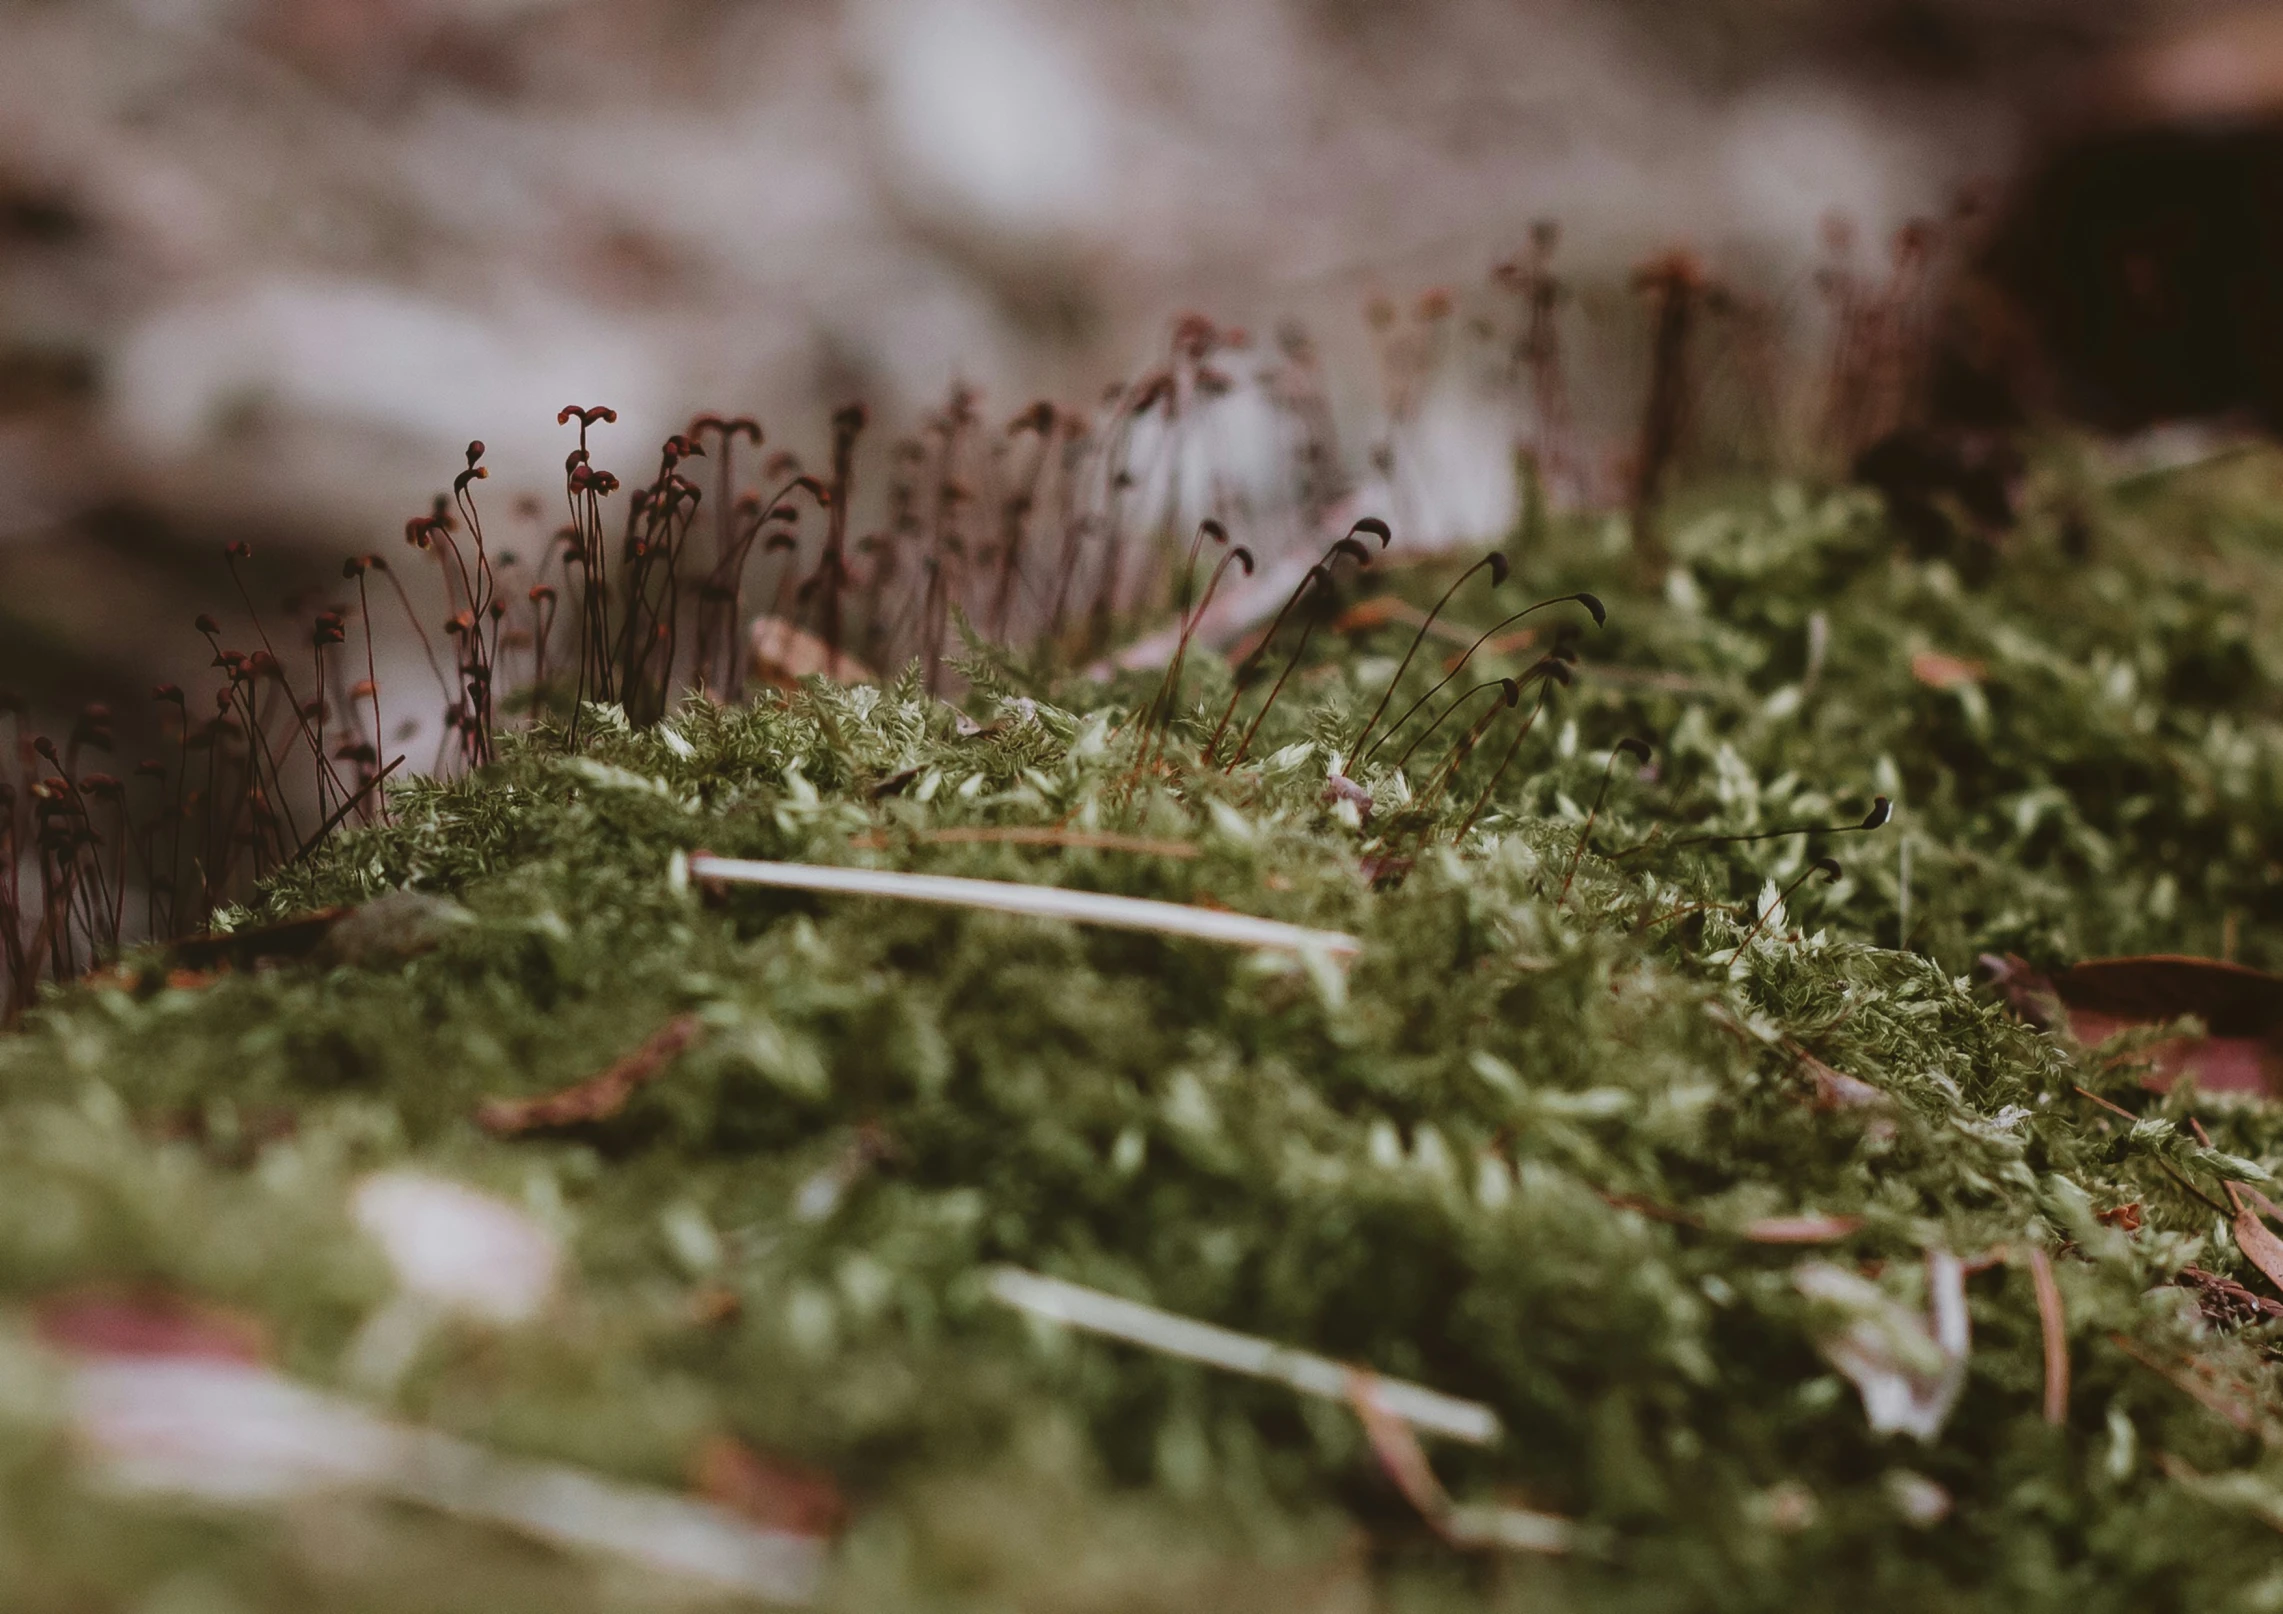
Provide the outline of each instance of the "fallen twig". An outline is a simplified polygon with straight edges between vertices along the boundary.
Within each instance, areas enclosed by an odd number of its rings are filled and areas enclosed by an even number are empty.
[[[485,1101],[476,1112],[477,1123],[495,1136],[512,1136],[527,1132],[585,1124],[610,1118],[622,1110],[635,1091],[656,1077],[703,1033],[703,1024],[694,1013],[676,1016],[635,1049],[595,1076],[556,1092],[523,1099],[496,1098]]]
[[[988,1283],[993,1297],[1017,1309],[1073,1327],[1331,1399],[1350,1400],[1358,1370],[1340,1362],[1120,1298],[1076,1284],[1010,1267],[993,1270]],[[1478,1445],[1496,1444],[1503,1430],[1493,1409],[1403,1381],[1370,1376],[1376,1403],[1389,1416],[1421,1429]]]
[[[1190,859],[1200,854],[1195,843],[1126,835],[1118,833],[1062,829],[1044,826],[970,827],[956,826],[915,832],[914,839],[926,844],[1021,844],[1112,851]],[[893,844],[887,831],[869,831],[851,838],[850,846],[875,850]]]
[[[1299,953],[1317,952],[1344,961],[1361,951],[1356,937],[1232,912],[1161,901],[1008,882],[828,866],[722,858],[701,853],[688,857],[688,873],[691,879],[755,884],[779,888],[883,897],[988,910],[1184,936],[1226,944]]]
[[[2027,1254],[2040,1317],[2045,1373],[2043,1410],[2046,1423],[2057,1426],[2066,1423],[2070,1384],[2070,1363],[2063,1303],[2049,1258],[2042,1248],[2031,1245]]]

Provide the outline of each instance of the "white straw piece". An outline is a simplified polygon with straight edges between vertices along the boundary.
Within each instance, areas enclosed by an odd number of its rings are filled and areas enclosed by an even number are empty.
[[[1362,1371],[1334,1360],[1180,1316],[1078,1285],[1009,1266],[992,1271],[988,1288],[995,1299],[1034,1316],[1240,1374],[1279,1382],[1303,1393],[1347,1401]],[[1364,1375],[1370,1379],[1377,1407],[1420,1430],[1477,1445],[1493,1445],[1501,1438],[1502,1427],[1493,1409],[1400,1380]]]
[[[445,1433],[384,1419],[355,1402],[298,1383],[262,1366],[197,1358],[121,1356],[82,1359],[69,1378],[72,1431],[100,1482],[121,1492],[170,1495],[238,1507],[280,1506],[325,1494],[387,1497],[502,1527],[569,1549],[615,1557],[638,1569],[669,1572],[765,1603],[811,1603],[827,1566],[830,1543],[823,1538],[755,1525],[723,1506],[552,1462],[509,1456]]]
[[[1238,946],[1303,954],[1314,952],[1342,961],[1355,957],[1362,945],[1356,937],[1232,912],[1161,901],[1010,882],[832,866],[735,859],[698,854],[687,859],[688,878],[794,889],[882,897],[988,910],[1175,935]]]

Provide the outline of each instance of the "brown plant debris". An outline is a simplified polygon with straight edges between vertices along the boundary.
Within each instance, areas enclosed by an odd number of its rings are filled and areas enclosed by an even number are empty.
[[[694,1013],[676,1016],[632,1051],[595,1076],[554,1093],[521,1099],[497,1098],[485,1101],[477,1110],[477,1123],[496,1137],[590,1124],[611,1118],[621,1111],[637,1089],[655,1079],[703,1034],[703,1023]]]

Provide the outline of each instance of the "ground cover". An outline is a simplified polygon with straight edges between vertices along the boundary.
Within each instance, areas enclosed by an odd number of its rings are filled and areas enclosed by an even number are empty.
[[[971,643],[958,706],[903,679],[685,703],[651,726],[604,707],[503,738],[487,766],[391,789],[391,823],[338,833],[226,918],[240,950],[148,950],[46,997],[0,1045],[0,1564],[25,1608],[609,1608],[726,1595],[621,1551],[559,1551],[471,1496],[341,1478],[234,1505],[186,1481],[122,1494],[137,1436],[90,1413],[87,1365],[190,1348],[495,1454],[717,1501],[778,1533],[832,1539],[816,1602],[853,1608],[2283,1607],[2275,1261],[2257,1233],[2283,1130],[2265,1099],[2145,1081],[2159,1029],[2088,1048],[2024,1022],[1980,972],[1985,953],[2046,970],[2088,958],[2176,951],[2283,967],[2283,540],[2272,464],[2253,457],[2124,482],[2055,449],[2007,538],[1914,553],[1870,496],[1761,485],[1670,511],[1671,569],[1642,579],[1622,523],[1537,519],[1453,596],[1448,620],[1476,632],[1533,600],[1592,590],[1511,628],[1367,761],[1355,739],[1457,564],[1341,566],[1304,655],[1239,763],[1229,760],[1297,630],[1240,692],[1222,656],[1100,683]],[[1318,1398],[1025,1317],[993,1294],[1006,1267],[1054,1276],[1480,1403],[1503,1427],[1497,1443],[1408,1442],[1358,1396]],[[1358,938],[1353,961],[896,901],[716,886],[694,853],[1000,879],[1230,909]],[[524,1308],[404,1302],[417,1277],[375,1234],[374,1180],[471,1186],[539,1234],[486,1294],[563,1248]],[[1458,644],[1427,636],[1377,729],[1439,679]],[[1532,1537],[1517,1549],[1469,1538],[1485,1516]],[[282,934],[262,927],[335,907],[350,917]],[[1489,683],[1427,738],[1444,700]]]

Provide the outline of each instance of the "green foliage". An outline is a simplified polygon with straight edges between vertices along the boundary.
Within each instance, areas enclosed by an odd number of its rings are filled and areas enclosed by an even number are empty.
[[[297,1376],[341,1386],[349,1340],[389,1283],[341,1208],[359,1172],[409,1161],[515,1198],[570,1237],[576,1276],[544,1327],[440,1334],[397,1390],[395,1411],[499,1445],[674,1485],[709,1431],[832,1471],[857,1507],[827,1599],[845,1609],[1355,1607],[1369,1578],[1395,1608],[2278,1608],[2283,1460],[2144,1366],[2194,1355],[2271,1398],[2268,1337],[2210,1325],[2172,1277],[2189,1262],[2262,1288],[2203,1196],[2283,1165],[2283,1124],[2268,1106],[2138,1090],[2128,1073],[2015,1023],[1962,975],[1977,951],[2216,950],[2227,919],[2245,957],[2283,961],[2283,753],[2272,533],[2209,487],[2100,503],[2096,563],[2069,562],[2037,523],[1980,578],[1899,556],[1871,507],[1784,491],[1723,504],[1677,534],[1678,571],[1655,597],[1610,590],[1616,557],[1587,525],[1521,555],[1509,594],[1595,587],[1613,609],[1470,833],[1456,834],[1511,732],[1497,727],[1437,802],[1417,801],[1455,734],[1437,734],[1400,780],[1375,759],[1370,820],[1326,790],[1326,773],[1402,652],[1402,632],[1327,643],[1234,773],[1192,762],[1228,693],[1224,671],[1195,673],[1158,772],[1135,767],[1147,678],[1103,689],[977,662],[970,716],[900,684],[687,706],[645,731],[595,709],[575,751],[552,730],[512,738],[480,774],[395,789],[389,825],[340,836],[234,924],[416,888],[465,911],[417,938],[178,985],[152,960],[50,997],[0,1054],[0,1561],[26,1608],[121,1607],[164,1593],[242,1609],[627,1607],[624,1582],[415,1514],[357,1525],[386,1550],[333,1553],[344,1523],[201,1515],[63,1490],[53,1367],[27,1345],[27,1307],[64,1285],[147,1283],[258,1313]],[[1490,1402],[1509,1431],[1498,1449],[1433,1454],[1460,1497],[1508,1493],[1590,1524],[1604,1549],[1569,1560],[1480,1561],[1439,1545],[1376,1471],[1352,1413],[1116,1345],[1035,1330],[986,1299],[979,1275],[1010,1261]],[[674,855],[691,851],[919,869],[1221,905],[1362,937],[1346,976],[1269,954],[880,900],[687,887]],[[1878,1435],[1817,1346],[1838,1323],[1793,1281],[1804,1260],[1834,1260],[1921,1308],[1929,1249],[2002,1256],[1967,1279],[1973,1338],[1962,1397],[1936,1441]],[[619,1115],[572,1136],[488,1138],[471,1119],[483,1098],[550,1092],[597,1071],[683,1011],[707,1034]],[[2065,1425],[2047,1426],[2028,1248],[2054,1252],[2076,1372]],[[945,828],[1102,830],[1183,843],[1194,855],[931,839]],[[1885,831],[1664,851],[1664,841],[1858,817],[1874,790],[1900,808]],[[1582,859],[1579,828],[1619,736],[1658,746],[1653,781],[1621,767]],[[1755,1221],[1816,1214],[1860,1223],[1819,1251],[1753,1240]],[[1747,936],[1755,912],[1826,850],[1847,867]],[[1939,691],[1912,677],[1919,649],[1987,663],[1975,683]],[[1931,1481],[1953,1504],[1938,1522],[1902,1504]],[[2169,509],[2206,553],[2156,549]],[[734,1295],[734,1317],[696,1321],[699,1291]],[[1829,1070],[1868,1086],[1867,1102],[1829,1103]],[[1912,951],[1896,951],[1908,844]],[[2095,1214],[2143,1206],[2137,1235]]]

